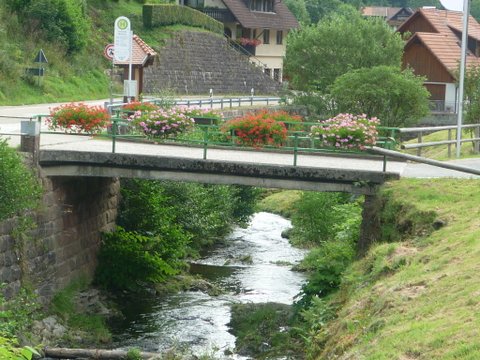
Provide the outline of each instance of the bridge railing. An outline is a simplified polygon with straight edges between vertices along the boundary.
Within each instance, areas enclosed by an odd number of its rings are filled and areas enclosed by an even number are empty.
[[[156,138],[150,138],[136,128],[132,126],[126,115],[120,111],[116,111],[115,115],[111,117],[111,123],[106,132],[94,135],[99,138],[110,139],[112,144],[111,153],[117,152],[117,141],[131,141],[170,144],[181,144],[203,148],[203,159],[207,159],[208,150],[218,148],[243,149],[247,147],[239,145],[237,137],[234,132],[226,133],[222,128],[222,122],[216,118],[198,118],[192,130],[188,132],[178,134],[174,137]],[[263,146],[257,150],[272,152],[291,153],[293,157],[292,162],[296,167],[299,154],[334,154],[365,157],[374,156],[367,151],[348,149],[341,149],[325,146],[320,139],[310,136],[310,130],[312,126],[318,126],[319,122],[291,122],[285,121],[288,130],[286,141],[279,146]],[[398,145],[396,141],[398,133],[398,128],[378,127],[379,137],[376,145],[388,149],[393,149]],[[48,131],[42,130],[41,134],[67,134],[62,131]],[[37,115],[31,118],[40,122],[50,115]],[[383,171],[386,171],[387,156],[383,156]],[[77,136],[92,136],[89,134],[75,134],[68,135]]]
[[[222,128],[222,122],[215,118],[203,117],[205,118],[196,118],[196,122],[192,131],[178,134],[174,137],[170,137],[150,139],[156,143],[173,144],[171,143],[183,144],[187,144],[191,146],[198,146],[203,148],[203,159],[207,159],[208,149],[213,148],[246,148],[238,144],[237,137],[234,132],[225,132]],[[293,166],[297,165],[298,155],[302,153],[335,154],[348,154],[356,156],[369,156],[369,153],[361,150],[349,149],[340,149],[333,147],[326,147],[319,138],[310,136],[311,126],[318,126],[319,122],[293,122],[283,121],[288,129],[287,138],[280,146],[272,146],[266,145],[261,147],[261,151],[282,152],[293,153]],[[112,152],[116,152],[116,144],[117,140],[139,140],[144,141],[147,137],[137,130],[130,126],[129,122],[119,111],[112,118],[112,122],[111,131],[106,135],[112,138]],[[376,145],[388,149],[393,149],[397,146],[396,139],[398,132],[398,128],[378,127],[379,135]],[[386,168],[386,157],[384,157],[384,172]]]

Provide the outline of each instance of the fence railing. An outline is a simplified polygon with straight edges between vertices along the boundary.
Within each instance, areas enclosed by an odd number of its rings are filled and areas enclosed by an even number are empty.
[[[173,105],[196,106],[213,109],[214,107],[219,109],[232,108],[244,106],[251,106],[261,104],[266,106],[277,105],[282,102],[282,98],[278,97],[247,96],[246,96],[242,97],[218,98],[211,97],[196,99],[174,99],[171,101]],[[112,112],[119,109],[124,105],[129,104],[119,101],[111,103],[109,102],[105,102],[104,106]],[[143,101],[146,102],[157,104],[164,102],[164,99],[154,98],[146,99]]]
[[[111,153],[117,152],[117,144],[119,140],[144,142],[149,140],[157,144],[179,144],[203,148],[203,159],[207,159],[208,149],[245,149],[246,147],[238,144],[235,133],[227,133],[221,129],[222,125],[217,118],[197,118],[193,130],[187,133],[180,134],[171,138],[158,138],[150,139],[131,125],[127,118],[122,111],[116,111],[112,117],[108,131],[95,136],[112,140]],[[310,136],[310,128],[319,123],[305,122],[285,122],[288,129],[288,137],[281,146],[262,146],[261,151],[287,153],[291,153],[293,157],[292,162],[296,167],[299,154],[337,154],[345,156],[378,157],[378,155],[373,155],[366,151],[350,149],[339,149],[332,147],[326,147],[319,138]],[[395,136],[399,133],[396,128],[379,127],[380,136],[376,145],[390,150],[396,146]],[[41,131],[41,134],[59,134],[64,135],[67,133],[60,131]],[[33,118],[40,122],[49,115],[38,115]],[[386,172],[387,157],[383,156],[383,171]],[[70,134],[75,137],[80,134]]]
[[[457,107],[457,103],[455,102],[450,102],[442,100],[430,100],[429,103],[429,107],[432,112],[449,113],[454,114],[452,113],[456,113]]]
[[[417,134],[417,143],[411,144],[405,144],[401,145],[401,149],[417,149],[417,156],[421,156],[423,148],[442,145],[447,145],[448,157],[451,157],[452,153],[452,145],[457,144],[456,133],[458,128],[455,124],[450,126],[423,127],[403,128],[398,129],[400,134]],[[480,146],[480,124],[468,124],[460,126],[463,129],[473,129],[472,136],[471,138],[462,138],[460,143],[470,142],[474,142],[477,152]],[[423,137],[425,134],[439,131],[442,131],[447,129],[447,140],[423,142]],[[454,134],[456,138],[453,138]]]

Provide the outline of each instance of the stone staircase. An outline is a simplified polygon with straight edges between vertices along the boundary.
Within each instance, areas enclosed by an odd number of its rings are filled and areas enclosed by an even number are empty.
[[[255,94],[275,95],[281,90],[281,84],[275,81],[265,74],[262,68],[251,63],[246,56],[231,47],[226,38],[207,32],[184,31],[176,34],[174,38],[168,40],[166,45],[157,51],[159,55],[153,66],[145,68],[144,75],[144,94],[157,94],[167,91],[172,91],[178,95],[208,94],[211,88],[215,95],[222,94],[232,94],[250,95],[251,88],[255,88]]]

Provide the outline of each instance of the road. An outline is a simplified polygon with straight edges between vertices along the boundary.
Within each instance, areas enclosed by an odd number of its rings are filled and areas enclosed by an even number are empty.
[[[56,135],[45,134],[41,135],[41,149],[47,149],[110,152],[112,148],[111,142],[106,140],[98,140],[88,136],[75,136],[60,134]],[[382,171],[383,161],[370,159],[361,159],[354,157],[323,156],[317,155],[299,155],[297,165],[301,166],[378,171]],[[253,162],[265,164],[286,165],[293,165],[293,156],[289,154],[255,151],[226,150],[218,149],[208,149],[207,159],[243,162]],[[464,173],[423,164],[389,160],[387,164],[387,171],[397,173],[402,177],[413,178],[438,178],[443,177],[466,178],[480,178],[479,176]],[[203,155],[203,150],[199,148],[171,145],[130,143],[132,142],[117,142],[116,152],[195,158],[201,159]],[[50,108],[60,104],[40,104],[38,105],[0,107],[0,133],[6,133],[11,134],[20,132],[19,119],[11,116],[20,116],[26,118],[39,114],[47,114]],[[453,160],[449,163],[459,164],[480,170],[480,158]],[[9,143],[16,147],[19,143],[19,136],[9,135]],[[85,102],[94,105],[104,105],[104,100]],[[43,123],[42,130],[47,130]]]

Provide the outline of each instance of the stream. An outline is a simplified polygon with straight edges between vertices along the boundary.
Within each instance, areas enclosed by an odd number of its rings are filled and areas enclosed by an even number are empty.
[[[291,226],[290,221],[273,214],[261,212],[253,215],[248,228],[236,228],[228,237],[224,244],[213,249],[204,257],[191,264],[190,272],[199,275],[227,291],[218,296],[211,296],[205,293],[191,291],[165,295],[148,295],[123,297],[119,305],[126,318],[116,324],[112,330],[115,344],[121,348],[136,347],[143,351],[160,352],[173,351],[197,356],[212,355],[224,359],[246,359],[231,352],[235,346],[235,337],[228,332],[228,323],[230,319],[230,305],[236,303],[252,303],[273,302],[291,304],[298,293],[305,278],[303,274],[291,271],[291,267],[302,259],[306,251],[290,246],[288,240],[281,237],[281,232]]]

